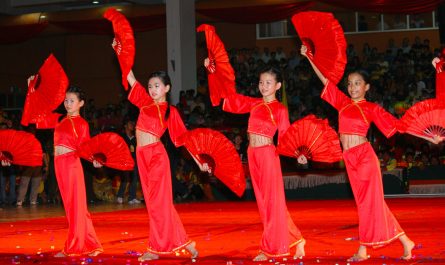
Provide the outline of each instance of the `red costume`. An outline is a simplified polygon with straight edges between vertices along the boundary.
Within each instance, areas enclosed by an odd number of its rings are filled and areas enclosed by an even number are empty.
[[[260,245],[261,252],[270,257],[276,257],[289,255],[289,248],[296,245],[303,240],[300,232],[289,215],[285,201],[284,187],[283,182],[279,157],[273,144],[265,146],[248,148],[248,162],[253,186],[261,218],[264,228],[262,239]],[[237,94],[233,94],[224,99],[223,110],[234,113],[250,113],[250,117],[248,123],[248,132],[254,134],[272,138],[278,129],[279,139],[290,125],[287,110],[284,106],[276,100],[266,103],[260,98],[253,98]]]
[[[56,177],[64,205],[69,227],[68,235],[63,252],[66,255],[71,256],[87,254],[97,251],[103,252],[103,248],[96,235],[90,215],[87,209],[86,196],[83,169],[76,151],[81,143],[90,138],[88,123],[79,115],[77,116],[68,116],[56,125],[54,133],[54,146],[62,146],[75,151],[56,156],[54,161]]]
[[[358,209],[359,221],[359,237],[361,245],[376,247],[381,247],[402,236],[404,232],[391,212],[384,200],[381,171],[379,161],[369,142],[367,142],[351,148],[343,152],[343,156],[345,163],[349,179]],[[339,133],[342,134],[358,135],[366,137],[367,132],[372,121],[379,129],[388,138],[395,134],[396,130],[397,119],[377,104],[365,101],[367,100],[354,101],[339,90],[334,83],[328,82],[322,92],[321,97],[339,111]]]
[[[144,197],[149,215],[150,223],[150,228],[149,241],[147,250],[152,253],[159,254],[169,254],[186,246],[191,242],[188,237],[173,204],[171,177],[169,158],[163,145],[159,142],[151,144],[137,147],[136,154],[137,161]],[[177,146],[183,145],[180,136],[187,131],[176,108],[171,105],[168,120],[164,119],[168,105],[166,102],[158,103],[154,102],[143,86],[136,82],[133,86],[128,96],[129,101],[139,108],[140,112],[136,126],[137,130],[149,133],[160,138],[167,128],[169,129],[169,134],[173,143]]]

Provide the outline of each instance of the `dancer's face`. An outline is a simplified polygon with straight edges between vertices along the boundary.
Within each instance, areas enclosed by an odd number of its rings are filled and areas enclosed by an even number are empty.
[[[275,95],[277,90],[279,90],[281,86],[281,82],[277,82],[276,78],[273,74],[266,72],[265,72],[260,75],[259,86],[260,93],[267,102],[275,99]]]
[[[370,85],[366,83],[363,77],[358,73],[351,73],[348,77],[348,92],[352,100],[357,101],[365,99],[366,92],[370,89]]]
[[[171,87],[169,85],[165,85],[160,78],[156,77],[153,77],[149,79],[148,86],[148,90],[150,95],[155,102],[165,102],[166,100],[166,95]]]
[[[78,95],[75,93],[68,92],[65,97],[64,104],[65,108],[67,111],[68,115],[72,116],[77,115],[79,115],[80,108],[84,105],[84,101],[79,99]]]

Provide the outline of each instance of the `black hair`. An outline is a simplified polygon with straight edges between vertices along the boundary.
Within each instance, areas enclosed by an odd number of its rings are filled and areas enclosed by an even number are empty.
[[[361,76],[366,84],[372,84],[370,83],[371,81],[370,76],[366,71],[362,70],[358,69],[360,70],[355,70],[348,73],[348,77],[349,76],[352,74],[357,74]]]
[[[274,76],[277,82],[283,82],[282,73],[280,69],[276,67],[268,65],[266,65],[266,66],[261,69],[260,68],[259,75],[260,75],[264,73],[268,73]]]
[[[280,69],[276,67],[268,65],[267,65],[262,68],[261,68],[259,72],[259,76],[260,76],[265,73],[272,74],[270,75],[274,76],[277,83],[281,83],[281,86],[279,91],[277,91],[277,99],[281,101],[281,91],[283,88],[283,77],[282,73]]]
[[[156,71],[152,73],[151,73],[148,79],[149,80],[152,78],[159,78],[161,81],[165,86],[169,85],[170,87],[170,91],[172,88],[171,80],[167,72],[163,71]],[[167,120],[168,120],[170,113],[170,104],[169,93],[168,91],[166,95],[167,108],[164,119]]]
[[[85,95],[84,91],[79,87],[75,86],[69,86],[69,87],[66,92],[67,93],[72,93],[76,94],[77,98],[78,96],[79,101],[85,101],[86,98]]]
[[[85,107],[85,103],[86,97],[84,92],[80,87],[76,86],[70,85],[66,91],[66,93],[71,93],[76,94],[77,97],[79,101],[84,101],[84,105]],[[61,116],[60,116],[58,120],[59,122],[65,117],[67,116],[63,115]],[[83,113],[83,116],[85,116],[85,113]]]

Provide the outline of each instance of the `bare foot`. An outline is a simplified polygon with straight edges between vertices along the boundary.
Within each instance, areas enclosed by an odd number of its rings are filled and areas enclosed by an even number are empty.
[[[265,261],[269,258],[263,253],[260,253],[252,260],[255,261]]]
[[[194,259],[198,257],[199,253],[196,248],[196,243],[197,242],[193,241],[185,247],[186,249],[190,254],[192,259]]]
[[[357,254],[355,254],[346,261],[349,262],[358,262],[367,260],[370,257],[366,256],[360,256],[362,255],[355,253]]]
[[[304,246],[305,248],[306,240],[304,239],[296,245],[296,251],[294,257],[294,259],[302,259],[305,255],[305,251]]]
[[[55,254],[54,257],[59,258],[66,257],[66,256],[63,252],[59,252]]]
[[[96,250],[88,254],[88,256],[95,257],[102,253],[102,251],[98,250]]]
[[[412,257],[412,249],[414,248],[415,244],[413,241],[409,240],[408,241],[403,243],[404,250],[403,257],[402,255],[401,259],[406,260],[410,260]]]
[[[142,262],[144,261],[155,260],[159,259],[159,256],[156,254],[149,252],[145,252],[142,256],[138,258],[138,261]]]

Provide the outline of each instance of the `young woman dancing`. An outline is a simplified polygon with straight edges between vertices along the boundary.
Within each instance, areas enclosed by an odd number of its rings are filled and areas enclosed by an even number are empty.
[[[294,258],[302,258],[305,254],[304,246],[306,242],[292,220],[286,206],[284,188],[279,157],[273,142],[273,138],[278,129],[278,141],[290,125],[287,108],[276,99],[276,92],[281,88],[282,82],[281,72],[273,67],[267,67],[260,72],[258,85],[262,98],[254,98],[237,94],[233,94],[224,98],[223,111],[241,114],[250,113],[248,125],[249,146],[247,152],[249,168],[256,199],[264,229],[260,245],[260,253],[252,260],[257,261],[264,261],[271,257],[284,257],[290,255],[290,248],[295,247],[295,253]],[[208,68],[211,62],[207,58],[203,64]]]
[[[161,71],[152,73],[149,77],[148,86],[148,92],[136,79],[131,70],[127,78],[131,88],[128,97],[129,101],[139,108],[140,112],[136,126],[136,132],[137,144],[136,155],[141,183],[150,221],[150,231],[147,251],[137,260],[142,261],[159,259],[159,255],[170,254],[184,248],[190,253],[192,259],[198,257],[198,252],[195,247],[195,242],[190,240],[185,231],[182,223],[173,205],[171,174],[168,156],[160,138],[168,127],[170,137],[175,146],[181,146],[183,142],[180,136],[187,131],[176,108],[168,103],[167,94],[171,88],[171,81],[166,72]],[[197,163],[201,169],[207,171],[209,165]]]
[[[415,244],[408,237],[402,229],[394,216],[389,209],[384,199],[381,171],[378,158],[372,148],[366,137],[371,121],[375,124],[384,135],[389,138],[397,132],[396,127],[398,120],[377,104],[366,101],[365,96],[370,87],[367,74],[360,71],[351,72],[348,76],[348,88],[349,98],[343,93],[321,73],[319,69],[309,60],[315,72],[324,85],[321,97],[339,111],[339,129],[340,139],[343,149],[343,156],[348,176],[357,206],[359,218],[359,235],[360,245],[357,252],[347,261],[352,262],[368,260],[367,247],[382,247],[397,239],[402,243],[404,250],[401,259],[408,260],[412,257],[411,252]],[[303,45],[300,53],[307,58],[307,47]]]
[[[83,255],[96,256],[104,251],[96,235],[89,212],[88,213],[83,169],[79,158],[76,152],[81,143],[90,138],[88,123],[81,117],[79,112],[84,103],[85,98],[82,89],[75,87],[68,88],[64,102],[67,114],[55,127],[54,136],[54,143],[55,155],[54,160],[55,172],[59,188],[63,202],[69,227],[68,232],[68,236],[63,250],[54,256],[59,257]],[[95,167],[102,167],[99,163],[95,161],[93,163]]]

